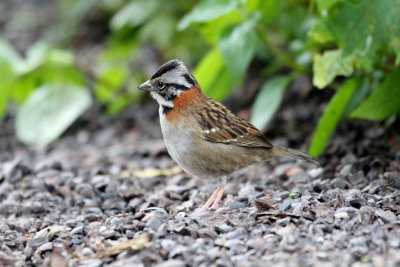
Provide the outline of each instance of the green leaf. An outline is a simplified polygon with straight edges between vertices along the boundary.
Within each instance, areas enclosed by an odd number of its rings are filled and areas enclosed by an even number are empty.
[[[69,84],[47,84],[34,91],[20,108],[17,114],[15,126],[18,139],[25,144],[30,146],[37,147],[44,146],[55,140],[58,137],[91,105],[91,99],[89,91],[85,88]]]
[[[95,89],[96,98],[100,101],[104,103],[111,102],[115,94],[115,91],[120,90],[124,84],[127,78],[128,74],[128,70],[127,66],[121,65],[117,65],[115,66],[109,66],[102,69],[98,76],[98,80]]]
[[[65,50],[61,49],[53,48],[48,51],[45,64],[50,65],[48,64],[63,66],[61,65],[67,66],[74,65],[75,61],[75,56],[72,51]]]
[[[318,43],[326,43],[334,41],[334,39],[326,24],[321,20],[317,20],[313,25],[309,33],[308,34],[310,38],[314,41]]]
[[[243,22],[243,18],[239,11],[236,10],[228,14],[208,22],[204,23],[198,27],[198,29],[202,35],[203,38],[209,43],[213,46],[218,43],[219,40],[224,30],[229,28],[242,22]]]
[[[22,75],[35,69],[41,65],[45,60],[48,53],[48,49],[49,49],[48,45],[47,45],[43,43],[39,42],[34,44],[28,49],[28,50],[26,54],[26,59],[22,62],[20,62],[17,66],[17,70],[16,70],[19,75]]]
[[[15,72],[16,71],[17,71],[19,67],[23,64],[22,61],[23,61],[19,54],[16,51],[9,43],[1,39],[0,40],[0,61],[8,62]]]
[[[178,30],[183,30],[189,27],[193,23],[205,22],[213,20],[231,12],[238,6],[239,1],[235,0],[204,0],[199,3],[194,7],[192,11],[185,15],[178,25]]]
[[[118,30],[125,26],[135,27],[141,24],[147,20],[151,15],[155,14],[160,6],[161,2],[160,0],[137,0],[129,3],[120,10],[111,20],[111,28],[114,30]]]
[[[288,198],[292,199],[296,199],[301,197],[302,195],[302,193],[297,191],[295,192],[293,192],[289,194]]]
[[[266,82],[260,91],[257,95],[252,109],[251,121],[256,127],[260,129],[264,129],[275,113],[279,106],[283,98],[284,92],[291,80],[287,75],[283,77],[276,77]]]
[[[211,49],[201,60],[198,64],[193,72],[194,76],[202,88],[204,93],[209,94],[213,83],[218,77],[220,73],[223,69],[224,65],[220,51],[216,48]]]
[[[324,10],[328,9],[340,2],[343,2],[347,0],[312,0],[316,2],[319,10],[324,12],[327,12],[322,10]]]
[[[366,97],[369,93],[372,85],[371,80],[369,77],[364,77],[361,79],[360,77],[359,85],[356,91],[355,91],[350,99],[344,112],[344,116],[349,117],[351,113],[355,110]]]
[[[122,40],[116,38],[116,35],[113,35],[110,41],[109,40],[105,50],[100,53],[97,58],[99,62],[118,63],[116,62],[126,63],[129,58],[135,53],[139,43],[137,39],[132,36],[131,38]]]
[[[337,125],[343,116],[347,106],[356,89],[357,89],[360,83],[360,79],[350,79],[339,89],[331,100],[324,113],[320,119],[317,127],[314,133],[311,141],[311,145],[309,151],[310,154],[316,157],[322,154],[336,128]]]
[[[255,31],[255,19],[251,19],[239,25],[232,29],[229,33],[224,35],[221,39],[219,43],[219,47],[226,65],[232,74],[234,76],[243,77],[254,55],[257,45],[257,37]]]
[[[133,103],[137,102],[143,96],[137,88],[138,82],[135,78],[131,78],[127,83],[123,91],[118,91],[115,96],[110,103],[107,104],[107,113],[111,115],[114,115]]]
[[[323,53],[323,55],[317,54],[314,58],[313,73],[314,71],[313,82],[314,85],[319,88],[323,88],[330,84],[334,79],[337,76],[341,75],[346,76],[350,76],[353,72],[353,68],[351,62],[351,58],[347,58],[343,57],[341,50],[331,50]]]
[[[174,39],[174,34],[176,30],[175,28],[176,26],[172,17],[165,15],[161,14],[156,16],[150,20],[141,27],[139,35],[140,35],[140,41],[145,44],[146,42],[151,43],[159,47],[168,47]]]
[[[8,103],[10,90],[11,85],[15,78],[15,73],[14,73],[12,68],[9,63],[5,61],[0,58],[0,71],[1,75],[0,88],[0,122],[4,115],[7,110]]]
[[[232,77],[228,71],[223,61],[220,51],[215,47],[206,54],[202,59],[194,71],[194,75],[197,80],[202,88],[204,93],[209,96],[218,100],[223,100],[232,91],[234,83],[237,81],[237,78]]]
[[[351,118],[359,118],[373,120],[382,120],[393,114],[396,114],[400,109],[400,69],[397,69],[388,75],[383,82],[358,108],[351,113]]]
[[[375,0],[363,1],[347,1],[336,5],[331,9],[331,13],[326,18],[326,22],[329,29],[341,48],[343,53],[344,58],[351,56],[356,66],[365,70],[371,71],[375,62],[381,58],[381,52],[386,46],[390,46],[390,49],[394,50],[399,47],[400,43],[400,6],[400,2],[396,0]]]
[[[269,1],[261,0],[248,0],[246,3],[247,10],[250,12],[260,12],[262,15],[261,21],[265,23],[270,22],[277,18],[283,6],[284,2],[280,0],[267,0]]]

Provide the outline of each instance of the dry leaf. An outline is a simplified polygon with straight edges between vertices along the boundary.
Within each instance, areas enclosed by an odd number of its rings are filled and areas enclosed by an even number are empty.
[[[135,171],[134,170],[133,175],[139,178],[148,178],[160,176],[169,176],[178,174],[182,172],[182,170],[180,167],[176,166],[171,168],[165,169],[147,169]]]
[[[270,210],[275,210],[277,209],[276,204],[275,204],[271,201],[269,201],[261,199],[255,199],[255,205],[258,211],[258,212],[262,212]]]
[[[98,252],[94,257],[97,258],[102,258],[119,254],[125,251],[136,251],[150,246],[151,244],[149,240],[148,236],[143,236],[133,239],[116,243],[109,247],[104,248],[103,250]]]
[[[68,233],[71,228],[66,226],[58,225],[52,225],[41,230],[35,234],[34,238],[46,237],[49,241],[50,240],[55,236],[58,236],[64,233]]]

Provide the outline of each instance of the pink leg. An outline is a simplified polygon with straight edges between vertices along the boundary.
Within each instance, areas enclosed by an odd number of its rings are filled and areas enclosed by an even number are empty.
[[[217,196],[216,199],[215,198],[212,208],[213,206],[213,209],[217,210],[218,208],[219,203],[223,195],[224,191],[224,186],[219,186],[221,187],[220,191],[219,191]]]
[[[224,190],[224,186],[219,186],[214,192],[212,195],[205,204],[202,208],[201,210],[203,211],[207,211],[208,209],[214,201],[215,200],[216,200],[219,195],[221,190],[222,190],[222,193],[220,198],[221,198]],[[215,206],[215,203],[214,204]]]

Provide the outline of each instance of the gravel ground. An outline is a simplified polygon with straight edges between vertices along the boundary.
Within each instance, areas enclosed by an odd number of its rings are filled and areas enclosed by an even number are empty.
[[[94,107],[59,140],[45,149],[30,151],[15,140],[13,130],[13,114],[9,115],[0,125],[0,266],[222,266],[352,266],[400,266],[400,260],[400,149],[399,120],[387,128],[377,123],[356,121],[342,123],[322,159],[326,162],[322,168],[316,169],[303,163],[280,159],[250,167],[235,174],[219,210],[200,213],[198,209],[215,189],[216,183],[185,175],[168,156],[159,131],[156,104],[151,102],[126,111],[114,118],[107,118]],[[304,150],[321,113],[332,92],[328,90],[310,90],[309,82],[303,76],[285,96],[284,103],[268,130],[267,135],[273,143]],[[39,36],[43,27],[48,24],[52,1],[38,0],[31,2],[24,2],[0,1],[0,25],[3,35],[22,52]],[[39,15],[36,29],[15,29],[12,18],[33,11]],[[246,91],[240,91],[236,97],[227,101],[234,107],[246,106],[251,95]],[[37,8],[39,2],[47,2],[46,8]],[[239,110],[245,118],[249,111]]]
[[[30,151],[15,141],[12,131],[12,118],[8,117],[0,129],[0,266],[235,266],[265,266],[269,264],[280,266],[400,266],[400,176],[399,171],[400,149],[399,120],[386,130],[376,122],[343,122],[323,158],[324,167],[316,169],[304,163],[281,159],[250,167],[235,174],[223,200],[223,207],[216,211],[198,212],[199,208],[216,186],[212,181],[204,181],[184,174],[168,156],[161,138],[157,118],[157,106],[151,102],[127,111],[114,118],[102,117],[94,107],[59,140],[45,149]],[[316,114],[322,110],[321,95],[312,94],[302,99],[295,90],[286,95],[288,104],[281,108],[267,134],[274,143],[303,149],[319,114],[310,115],[309,106],[318,106]]]

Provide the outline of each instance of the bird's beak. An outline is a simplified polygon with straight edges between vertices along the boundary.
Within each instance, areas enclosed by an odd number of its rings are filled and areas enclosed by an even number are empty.
[[[154,91],[154,87],[153,86],[150,82],[150,80],[149,80],[145,82],[138,87],[139,90],[146,91]]]

